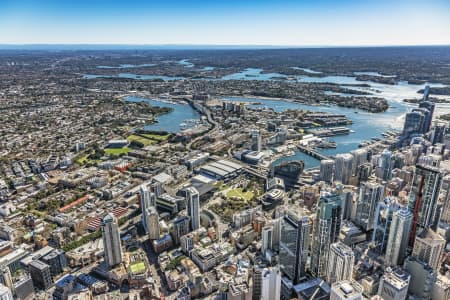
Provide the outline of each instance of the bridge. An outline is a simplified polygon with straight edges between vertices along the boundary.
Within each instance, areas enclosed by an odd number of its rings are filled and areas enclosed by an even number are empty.
[[[249,174],[262,179],[267,180],[267,171],[264,171],[261,169],[256,170],[252,168],[245,166],[244,169],[245,172]]]
[[[319,160],[329,159],[330,158],[326,156],[311,148],[306,147],[299,145],[297,145],[298,150],[306,154]]]

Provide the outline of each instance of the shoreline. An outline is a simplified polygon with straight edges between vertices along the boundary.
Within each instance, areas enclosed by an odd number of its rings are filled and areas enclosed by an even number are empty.
[[[224,101],[222,100],[225,98],[240,98],[260,100],[281,101],[289,102],[292,103],[296,103],[308,106],[314,107],[329,106],[333,106],[344,109],[362,111],[366,113],[372,113],[377,114],[384,113],[392,106],[388,104],[388,108],[384,111],[374,112],[356,107],[352,107],[340,106],[337,103],[333,102],[320,103],[314,104],[310,104],[305,102],[301,102],[301,101],[297,99],[283,98],[277,98],[261,96],[245,95],[241,96],[222,96],[216,100]],[[236,102],[247,102],[248,104],[248,101],[240,101],[236,99]],[[391,100],[390,100],[384,99],[388,102],[393,101]],[[231,101],[235,101],[233,100],[228,100]]]

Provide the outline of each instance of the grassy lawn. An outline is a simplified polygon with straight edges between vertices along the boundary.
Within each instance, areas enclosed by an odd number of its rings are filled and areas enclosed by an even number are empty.
[[[47,213],[45,212],[39,211],[34,209],[30,211],[31,213],[36,215],[42,218],[45,218]]]
[[[140,134],[140,135],[152,140],[160,141],[164,141],[168,139],[169,137],[168,133],[167,135],[145,134]]]
[[[101,161],[99,160],[95,160],[89,159],[89,155],[92,153],[89,153],[82,156],[77,159],[76,158],[76,163],[80,165],[93,164],[95,164]]]
[[[106,148],[104,149],[105,153],[109,154],[118,155],[122,154],[126,154],[131,150],[127,147],[122,147],[124,148]]]
[[[246,201],[250,201],[252,198],[254,194],[251,191],[243,192],[241,188],[236,188],[238,189],[233,189],[227,192],[226,196],[229,198],[234,197],[240,198],[246,200]]]
[[[85,164],[86,163],[87,163],[88,158],[89,154],[87,154],[83,156],[76,160],[77,163],[81,165]]]
[[[136,141],[140,142],[144,145],[146,146],[155,144],[158,142],[156,141],[151,139],[145,138],[141,136],[135,135],[131,135],[127,137],[127,140],[131,142],[132,141]]]
[[[130,265],[131,272],[134,274],[142,273],[146,269],[145,266],[144,262],[140,262],[138,263],[137,263]]]

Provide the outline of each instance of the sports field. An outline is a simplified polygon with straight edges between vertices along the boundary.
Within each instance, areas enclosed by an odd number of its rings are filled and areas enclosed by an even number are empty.
[[[105,153],[109,154],[118,155],[122,154],[126,154],[131,150],[127,147],[122,147],[124,148],[106,148],[104,149]]]
[[[143,273],[142,272],[146,270],[144,262],[140,262],[130,265],[130,269],[133,274]]]

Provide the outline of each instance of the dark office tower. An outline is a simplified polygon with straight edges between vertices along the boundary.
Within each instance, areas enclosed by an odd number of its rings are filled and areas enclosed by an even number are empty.
[[[251,130],[252,142],[252,150],[254,151],[261,152],[262,148],[261,143],[262,145],[261,135],[260,131],[257,129],[253,129]]]
[[[412,135],[421,133],[422,130],[425,117],[422,112],[414,111],[413,112],[406,113],[404,126],[402,136],[406,138],[410,137]]]
[[[425,132],[428,132],[430,129],[433,117],[435,106],[436,105],[432,102],[428,101],[423,101],[419,103],[419,108],[423,109],[427,109],[429,111],[429,115],[428,116],[424,121],[424,126]]]
[[[366,163],[362,165],[358,168],[358,176],[360,181],[367,181],[371,175],[372,171],[372,164],[370,163]]]
[[[262,295],[262,276],[263,268],[259,266],[255,266],[253,270],[252,279],[253,279],[253,283],[252,300],[260,300]]]
[[[320,162],[320,180],[330,183],[332,182],[334,169],[334,160],[329,159],[325,159]]]
[[[411,111],[413,112],[417,112],[422,113],[423,117],[423,121],[420,128],[419,133],[424,134],[428,132],[431,125],[431,113],[428,109],[424,108],[415,108]],[[427,123],[430,122],[430,124]]]
[[[383,199],[384,193],[384,186],[375,182],[362,182],[360,188],[360,192],[357,205],[356,212],[355,223],[359,226],[365,231],[373,230],[376,210],[377,204]]]
[[[380,255],[385,255],[389,234],[394,212],[398,211],[401,207],[392,199],[388,197],[378,203],[377,208],[375,215],[374,230],[372,236],[372,242],[375,246],[374,250]]]
[[[50,268],[52,276],[56,276],[62,273],[67,266],[67,261],[66,256],[64,251],[60,249],[56,249],[51,252],[40,259],[51,267]]]
[[[172,222],[171,231],[173,239],[175,244],[178,245],[180,244],[180,240],[183,235],[185,235],[190,232],[190,221],[189,217],[185,216],[180,216],[173,220]]]
[[[307,258],[308,258],[309,241],[310,225],[308,217],[303,217],[291,212],[282,218],[281,223],[281,230],[279,250],[279,261],[281,268],[283,274],[295,284],[299,281],[299,279],[305,275]]]
[[[34,286],[38,288],[43,290],[47,290],[53,283],[53,280],[51,275],[50,266],[38,260],[34,260],[28,266],[29,270]]]
[[[430,142],[434,145],[438,143],[442,143],[444,141],[444,137],[446,130],[446,124],[441,122],[434,122],[431,131]]]
[[[428,166],[416,165],[415,172],[409,196],[409,203],[408,205],[409,209],[413,214],[413,223],[409,242],[410,246],[413,246],[416,234],[424,229],[432,226],[436,218],[436,210],[438,201],[440,184],[441,184],[441,174],[438,169]]]
[[[200,228],[200,207],[199,194],[196,188],[194,187],[190,187],[186,189],[186,203],[187,203],[186,207],[188,215],[190,218],[191,224],[191,228],[192,230],[196,230]]]
[[[313,238],[311,260],[311,271],[314,276],[326,278],[327,265],[329,252],[331,244],[337,242],[341,226],[342,213],[341,208],[341,199],[339,195],[331,194],[323,196],[320,198],[316,212],[316,217],[314,223]]]

